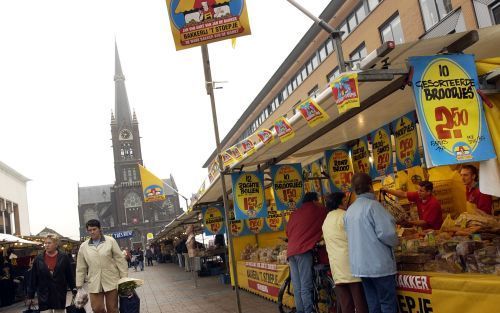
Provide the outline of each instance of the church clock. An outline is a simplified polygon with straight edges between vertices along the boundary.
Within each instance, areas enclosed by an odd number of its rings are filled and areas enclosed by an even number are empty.
[[[122,129],[120,132],[119,137],[120,140],[128,140],[132,139],[132,134],[130,130],[126,129]]]

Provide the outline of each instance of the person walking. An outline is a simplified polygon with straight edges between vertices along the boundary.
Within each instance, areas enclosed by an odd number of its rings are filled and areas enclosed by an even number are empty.
[[[37,256],[34,260],[32,265],[30,281],[28,283],[28,298],[31,304],[35,304],[34,297],[36,292],[39,311],[48,311],[55,313],[65,313],[68,286],[74,295],[76,295],[76,287],[69,256],[58,250],[59,243],[59,239],[56,235],[48,234],[44,240],[44,245],[45,251]]]
[[[323,224],[322,229],[328,255],[331,270],[335,286],[335,293],[338,297],[342,313],[367,313],[368,309],[361,280],[361,278],[353,277],[350,269],[347,236],[344,225],[344,216],[345,218],[348,203],[346,202],[347,198],[345,194],[341,192],[335,192],[330,194],[326,198],[326,207],[329,212]]]
[[[180,268],[184,268],[185,265],[184,264],[183,252],[186,248],[186,252],[187,250],[184,239],[180,238],[177,242],[176,246],[175,247],[175,251],[177,255],[178,259],[178,263]]]
[[[313,301],[313,273],[312,275],[313,259],[312,250],[320,240],[322,235],[322,226],[327,213],[325,208],[319,204],[317,192],[309,192],[304,195],[303,203],[301,207],[292,213],[286,228],[286,232],[288,240],[288,246],[287,255],[290,267],[291,280],[294,288],[294,297],[296,308],[296,313],[310,313],[315,312]]]
[[[132,267],[131,266],[131,255],[129,251],[128,247],[126,247],[122,249],[123,254],[127,263],[128,268]]]
[[[0,254],[0,307],[8,306],[13,304],[15,299],[14,287],[13,276],[13,272],[12,274],[13,267],[8,258],[4,258],[4,256]]]
[[[153,261],[154,251],[152,247],[147,247],[145,256],[147,261],[147,266],[153,266]]]
[[[137,259],[138,267],[139,265],[141,271],[144,271],[144,252],[140,246],[137,251]]]
[[[396,264],[393,249],[398,243],[398,238],[396,232],[395,220],[375,198],[373,191],[371,176],[363,173],[355,173],[352,179],[352,186],[356,194],[357,198],[347,211],[344,219],[348,242],[350,263],[352,276],[361,278],[368,306],[370,313],[397,313],[398,309],[396,293]]]
[[[76,272],[76,284],[77,288],[82,288],[86,277],[88,277],[88,292],[90,296],[91,307],[94,313],[118,313],[118,301],[117,284],[120,279],[128,276],[127,263],[116,241],[113,237],[102,235],[101,226],[98,220],[92,219],[85,224],[90,238],[81,244],[78,254]]]

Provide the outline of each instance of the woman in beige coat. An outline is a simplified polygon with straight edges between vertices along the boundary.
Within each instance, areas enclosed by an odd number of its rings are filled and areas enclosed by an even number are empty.
[[[344,218],[347,206],[345,193],[335,192],[327,196],[326,201],[326,206],[329,212],[323,224],[322,229],[327,250],[332,274],[335,284],[335,291],[340,303],[342,313],[367,313],[368,309],[361,280],[360,278],[353,277],[351,273],[350,267],[347,236],[344,226]]]
[[[127,263],[115,239],[109,236],[104,236],[101,231],[100,226],[100,222],[96,220],[89,220],[86,224],[90,239],[81,244],[78,255],[76,273],[76,284],[77,288],[81,288],[85,280],[88,282],[88,292],[90,295],[91,306],[94,313],[118,313],[118,303],[117,284],[120,278],[128,277],[128,272]]]

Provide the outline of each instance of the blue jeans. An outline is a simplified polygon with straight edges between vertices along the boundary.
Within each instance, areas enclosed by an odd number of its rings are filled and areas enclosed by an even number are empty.
[[[313,260],[312,252],[307,252],[302,254],[296,255],[289,257],[291,280],[294,292],[294,297],[296,308],[296,313],[310,313],[314,312],[313,299],[313,276],[312,272]]]
[[[370,313],[398,313],[398,308],[396,290],[396,279],[395,275],[391,275],[387,276],[374,278],[366,277],[362,277],[362,282],[369,310]]]

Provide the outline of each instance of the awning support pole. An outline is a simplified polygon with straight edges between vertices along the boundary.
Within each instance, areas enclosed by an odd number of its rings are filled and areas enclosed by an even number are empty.
[[[215,100],[213,89],[214,89],[209,58],[209,54],[207,45],[202,45],[201,47],[207,94],[210,96],[212,114],[216,144],[217,156],[220,170],[224,169],[221,153],[221,147],[219,134]],[[233,237],[231,231],[229,220],[229,204],[224,174],[223,176],[221,171],[221,173],[220,178],[222,187],[225,221],[227,238],[229,243],[229,249],[230,257],[228,262],[231,262],[231,269],[233,276],[235,287],[237,309],[237,313],[241,313],[241,307],[239,290],[238,285],[238,278],[236,268],[236,259],[234,253]]]

